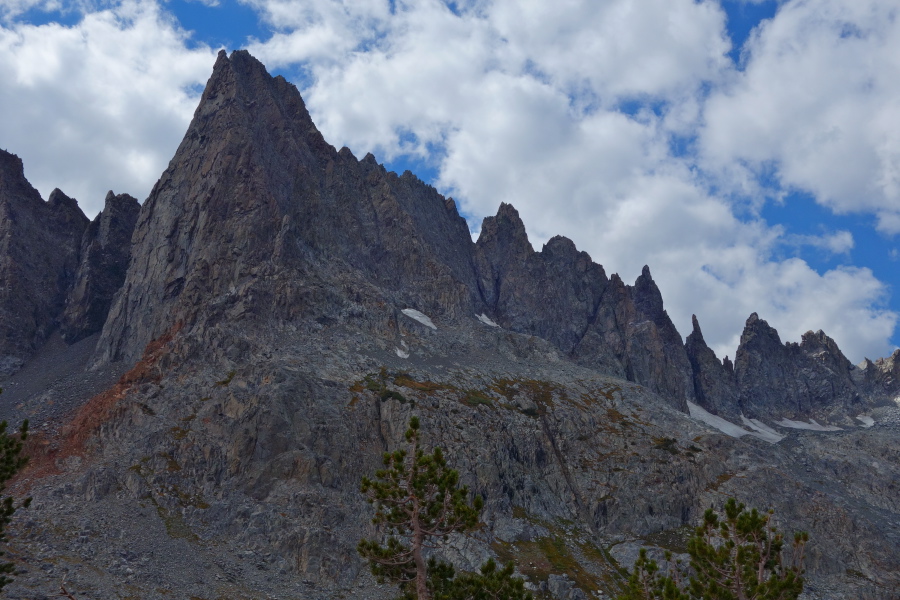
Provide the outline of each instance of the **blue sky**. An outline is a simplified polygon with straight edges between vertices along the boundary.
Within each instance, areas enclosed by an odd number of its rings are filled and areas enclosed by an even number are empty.
[[[456,200],[474,233],[503,200],[518,207],[536,249],[555,234],[567,235],[608,270],[632,281],[648,263],[679,331],[687,335],[694,312],[716,353],[733,356],[745,319],[754,311],[778,329],[784,341],[797,341],[806,330],[825,329],[853,361],[888,355],[900,342],[900,62],[900,0],[719,0],[572,0],[564,5],[506,0],[466,0],[448,4],[439,0],[168,0],[0,0],[0,146],[23,157],[27,176],[45,197],[56,186],[76,197],[89,216],[98,212],[107,188],[145,198],[182,137],[219,48],[247,48],[271,70],[297,84],[319,128],[334,146],[348,145],[359,158],[370,151],[392,171],[410,170]]]

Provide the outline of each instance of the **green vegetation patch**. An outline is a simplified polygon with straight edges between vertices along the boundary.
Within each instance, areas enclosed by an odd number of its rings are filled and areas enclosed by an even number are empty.
[[[406,373],[400,373],[393,377],[393,381],[394,385],[411,389],[429,394],[441,390],[450,389],[451,386],[449,386],[429,381],[418,382]]]
[[[470,390],[464,393],[463,403],[471,407],[482,405],[492,406],[493,403],[491,398],[482,392],[477,390]]]
[[[660,531],[644,537],[644,541],[649,545],[655,546],[679,554],[688,552],[688,541],[694,533],[695,528],[689,525],[685,525],[678,528]]]
[[[652,439],[654,443],[653,449],[660,450],[668,452],[673,455],[678,455],[680,452],[677,447],[677,442],[676,438],[662,437]]]
[[[619,580],[627,574],[606,550],[599,548],[589,541],[566,540],[567,531],[577,532],[577,522],[557,516],[554,524],[530,514],[522,506],[512,506],[512,516],[543,527],[549,531],[551,535],[532,540],[508,543],[496,542],[491,546],[501,562],[513,561],[520,571],[534,581],[546,581],[550,574],[567,575],[579,588],[588,593],[598,590],[612,595],[619,592]]]
[[[560,536],[551,536],[529,541],[523,541],[511,543],[496,542],[491,546],[502,563],[513,561],[521,572],[534,581],[546,581],[551,574],[566,575],[582,590],[589,593],[606,587],[598,577],[586,571],[573,555]]]
[[[379,399],[383,401],[394,399],[402,403],[413,402],[398,391],[388,389],[387,381],[393,378],[396,382],[396,378],[389,374],[386,368],[382,367],[378,373],[370,373],[366,375],[362,381],[355,382],[349,389],[352,392],[370,391],[378,395]],[[414,381],[410,378],[409,381]]]
[[[229,385],[235,376],[237,371],[232,370],[227,373],[225,378],[215,383],[215,385],[220,387],[224,387]]]

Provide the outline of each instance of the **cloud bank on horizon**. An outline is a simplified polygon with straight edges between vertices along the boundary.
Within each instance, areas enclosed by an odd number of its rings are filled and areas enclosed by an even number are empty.
[[[776,327],[785,341],[798,341],[803,331],[825,329],[853,361],[887,355],[895,348],[900,304],[897,239],[900,229],[900,0],[762,0],[569,0],[562,5],[501,0],[258,0],[185,2],[181,0],[0,0],[0,146],[23,157],[27,176],[45,197],[56,186],[78,199],[90,217],[99,210],[107,188],[144,198],[178,146],[220,46],[246,47],[271,69],[297,84],[326,139],[361,156],[370,150],[391,169],[407,166],[457,201],[473,230],[504,201],[517,206],[536,247],[555,234],[567,235],[610,272],[631,280],[649,263],[676,326],[686,336],[694,312],[717,355],[733,355],[746,317],[753,311]]]

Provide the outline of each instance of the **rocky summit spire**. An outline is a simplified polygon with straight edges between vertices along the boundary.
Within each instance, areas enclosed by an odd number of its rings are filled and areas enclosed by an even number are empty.
[[[685,349],[692,368],[694,387],[698,404],[713,414],[734,418],[740,416],[737,389],[733,373],[725,366],[724,362],[720,362],[713,351],[706,344],[696,315],[692,315],[693,331],[686,339]]]
[[[859,410],[861,401],[860,392],[853,380],[851,373],[852,367],[831,339],[822,332],[804,334],[802,344],[790,343],[782,344],[776,330],[754,312],[747,320],[736,355],[734,369],[742,411],[751,416],[764,416],[772,414],[807,416],[841,407]]]
[[[264,318],[276,324],[292,321],[302,314],[307,321],[337,319],[347,298],[331,298],[310,291],[330,288],[320,283],[339,278],[356,289],[354,302],[366,306],[360,326],[382,329],[399,308],[411,307],[450,317],[473,313],[474,270],[471,261],[471,242],[465,222],[440,194],[411,175],[398,177],[371,160],[358,161],[347,148],[337,152],[316,129],[296,88],[281,77],[270,77],[262,64],[243,50],[228,56],[221,51],[182,144],[145,203],[134,233],[132,261],[121,293],[112,308],[97,351],[99,361],[137,358],[146,344],[176,326],[200,335],[216,335],[242,319]]]

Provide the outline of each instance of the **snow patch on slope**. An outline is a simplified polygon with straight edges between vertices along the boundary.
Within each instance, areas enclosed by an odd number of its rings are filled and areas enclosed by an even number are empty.
[[[432,329],[436,330],[437,328],[430,318],[428,316],[417,310],[407,308],[409,309],[402,309],[402,313],[408,317]]]
[[[758,421],[742,418],[745,424],[752,429],[749,431],[723,418],[708,412],[700,406],[688,401],[687,403],[691,417],[704,423],[732,437],[738,438],[748,435],[758,438],[770,443],[778,443],[783,437]]]
[[[812,419],[808,422],[795,421],[784,418],[780,421],[776,422],[776,425],[788,428],[800,429],[814,431],[821,431],[825,432],[830,431],[841,431],[842,428],[835,426],[824,426]]]
[[[860,415],[855,418],[862,422],[862,427],[868,428],[874,426],[875,422],[873,417],[865,415]]]
[[[773,429],[757,419],[749,419],[741,415],[742,423],[747,427],[756,432],[757,436],[771,443],[776,443],[782,440],[784,436],[779,434]]]
[[[488,317],[483,313],[477,316],[478,320],[487,325],[494,327],[499,327],[499,325],[494,322]]]

